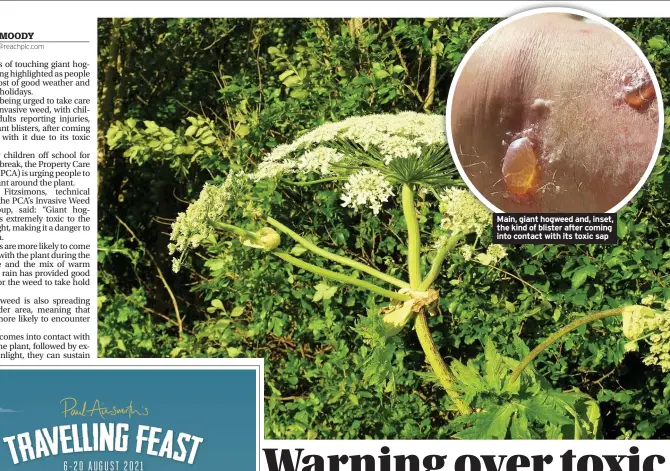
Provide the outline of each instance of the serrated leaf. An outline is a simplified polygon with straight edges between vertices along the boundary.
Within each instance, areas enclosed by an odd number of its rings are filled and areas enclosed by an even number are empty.
[[[561,409],[557,407],[557,404],[545,395],[540,396],[536,396],[522,403],[525,412],[529,420],[537,421],[542,424],[553,424],[557,425],[570,424],[574,421],[568,416],[567,408]]]
[[[503,361],[503,357],[498,352],[492,341],[487,340],[485,344],[485,370],[484,379],[491,389],[499,393],[500,393],[506,374],[506,368]]]
[[[529,428],[529,422],[527,417],[523,410],[519,410],[511,417],[510,428],[510,439],[519,439],[524,440],[532,438]]]
[[[472,427],[456,434],[455,437],[463,439],[505,439],[507,435],[511,417],[516,410],[516,408],[512,403],[508,403],[501,406],[494,406],[489,410],[471,415]]]
[[[470,362],[467,366],[458,360],[453,360],[450,365],[452,372],[461,385],[467,387],[466,394],[470,390],[473,394],[478,394],[486,391],[486,384],[475,366]]]

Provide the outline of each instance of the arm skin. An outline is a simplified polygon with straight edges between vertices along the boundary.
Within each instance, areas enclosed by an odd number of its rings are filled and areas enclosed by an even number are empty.
[[[499,29],[476,50],[464,67],[455,88],[451,114],[454,143],[458,157],[470,181],[495,206],[506,212],[604,212],[615,206],[628,195],[641,179],[652,157],[658,134],[658,103],[655,97],[642,109],[634,109],[624,101],[625,75],[630,74],[639,81],[649,78],[642,62],[633,49],[613,31],[602,25],[571,15],[556,13],[545,13],[520,19]],[[530,136],[538,146],[539,180],[535,191],[521,196],[510,194],[502,177],[502,162],[511,141],[522,136]]]

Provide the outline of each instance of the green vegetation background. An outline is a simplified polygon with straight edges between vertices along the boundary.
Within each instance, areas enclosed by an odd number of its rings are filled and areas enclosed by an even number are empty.
[[[374,302],[364,293],[331,285],[231,241],[192,256],[190,266],[172,274],[167,249],[171,221],[194,200],[205,182],[222,177],[231,169],[251,169],[270,149],[319,124],[356,115],[404,110],[443,112],[452,76],[467,49],[497,20],[483,19],[396,20],[374,19],[232,19],[106,20],[99,22],[100,145],[99,160],[99,340],[101,357],[263,357],[266,361],[265,437],[270,438],[448,438],[451,404],[443,391],[425,383],[417,372],[425,371],[423,354],[411,329],[389,344],[390,370],[395,379],[395,395],[386,390],[386,381],[368,367],[371,353],[352,327]],[[517,333],[530,347],[578,314],[639,301],[646,294],[669,299],[670,231],[666,138],[658,166],[644,189],[619,215],[620,244],[613,246],[521,246],[512,250],[501,271],[465,261],[457,253],[440,289],[442,315],[429,319],[436,342],[445,358],[481,358],[483,339],[491,339],[511,356],[511,337]],[[669,438],[670,430],[670,376],[642,364],[640,354],[625,355],[618,331],[620,322],[617,318],[578,329],[538,360],[537,369],[559,388],[578,388],[598,399],[603,414],[605,438]],[[285,222],[323,245],[381,268],[396,268],[404,250],[402,212],[392,206],[378,217],[341,210],[338,194],[328,185],[276,191],[257,189]],[[213,156],[165,155],[159,158],[139,155],[131,160],[105,146],[104,134],[115,119],[150,120],[172,129],[184,126],[185,117],[203,114],[215,120],[224,134]],[[670,52],[667,21],[655,19],[615,20],[639,44],[655,68],[663,90],[667,93]],[[437,86],[430,92],[431,58]],[[193,390],[193,398],[218,392]],[[424,207],[422,218],[436,218]]]

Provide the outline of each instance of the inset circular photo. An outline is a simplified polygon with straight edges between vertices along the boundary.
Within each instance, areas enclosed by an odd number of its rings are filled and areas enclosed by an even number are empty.
[[[483,35],[465,56],[454,77],[448,99],[446,121],[450,149],[459,172],[472,191],[494,212],[539,213],[580,213],[615,212],[629,201],[641,187],[651,172],[660,149],[663,127],[663,111],[659,85],[653,70],[638,46],[615,26],[594,15],[564,8],[544,8],[519,14],[502,22]]]

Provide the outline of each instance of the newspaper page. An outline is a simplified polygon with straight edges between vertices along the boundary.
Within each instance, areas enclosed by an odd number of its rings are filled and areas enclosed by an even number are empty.
[[[571,2],[568,7],[542,2],[25,2],[2,2],[0,31],[0,471],[217,471],[662,471],[667,469],[670,409],[670,169],[664,105],[670,77],[670,8],[663,2]]]

